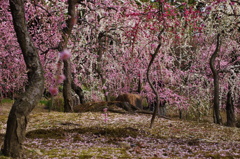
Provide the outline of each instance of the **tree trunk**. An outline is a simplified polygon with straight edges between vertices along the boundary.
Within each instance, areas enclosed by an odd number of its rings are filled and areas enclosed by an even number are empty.
[[[147,71],[147,80],[156,97],[156,103],[157,103],[155,108],[151,119],[150,128],[154,127],[153,126],[154,121],[158,111],[160,103],[159,96],[157,91],[155,87],[154,87],[152,82],[151,81],[149,76],[152,63],[154,62],[154,60],[158,53],[161,47],[161,35],[164,31],[164,29],[162,29],[161,32],[160,31],[158,38],[159,36],[159,43],[154,53],[154,54],[151,55],[152,58],[151,59],[148,66]]]
[[[234,107],[232,94],[230,88],[227,95],[226,109],[227,119],[227,126],[234,127],[236,126],[235,113]]]
[[[25,133],[28,121],[28,117],[31,112],[39,101],[42,95],[44,88],[44,80],[43,71],[37,51],[33,44],[30,36],[27,30],[24,7],[24,0],[10,0],[10,6],[13,19],[14,28],[17,35],[17,38],[22,51],[28,72],[27,73],[28,77],[28,81],[25,93],[15,101],[9,114],[7,124],[7,128],[2,151],[4,155],[9,156],[16,158],[22,156],[22,149],[23,142],[25,138]]]
[[[98,37],[98,41],[99,47],[97,53],[98,54],[96,68],[95,68],[101,80],[102,84],[102,86],[104,86],[106,82],[106,78],[105,80],[104,76],[101,64],[102,64],[102,57],[104,53],[104,50],[102,46],[105,45],[103,41],[105,39],[102,39],[106,36],[105,34],[101,32],[102,33],[99,33]],[[105,95],[105,99],[108,103],[110,100],[109,95],[107,93],[106,89],[103,89],[104,97]]]
[[[71,84],[72,80],[71,73],[71,63],[70,59],[66,59],[68,60],[64,60],[64,67],[63,71],[66,78],[66,80],[64,80],[63,89],[64,107],[64,112],[72,112],[73,110],[73,101],[71,93]],[[76,0],[68,0],[68,13],[69,17],[66,21],[67,25],[67,27],[63,29],[62,40],[59,45],[58,50],[61,51],[62,51],[67,48],[67,44],[74,25],[75,25],[76,21],[76,15],[75,6],[77,2]]]
[[[236,125],[235,111],[234,104],[234,97],[233,99],[234,92],[232,91],[236,90],[233,88],[237,86],[231,83],[233,82],[229,82],[228,92],[227,96],[226,107],[227,123],[227,126],[231,127],[235,127]],[[235,55],[237,51],[236,50],[232,51],[231,62],[232,63],[234,63],[234,66],[240,65],[240,61],[237,61],[238,56],[236,55]],[[231,75],[229,79],[229,81],[235,81],[236,76],[239,72],[240,70],[239,69],[235,69],[231,71]],[[235,62],[236,61],[238,62]]]
[[[74,91],[78,96],[81,104],[84,104],[85,102],[83,91],[81,88],[82,87],[77,86],[72,80],[71,86],[72,84],[72,88]]]
[[[141,79],[141,75],[139,75],[138,83],[138,87],[137,91],[140,95],[141,94],[142,86]]]
[[[70,86],[72,86],[71,82],[72,84],[71,69],[71,64],[70,59],[68,59],[63,61],[64,65],[63,71],[66,78],[64,81],[63,85],[63,89],[64,105],[64,112],[73,112],[73,106],[72,91],[72,87]]]
[[[159,111],[159,115],[162,116],[166,116],[166,101],[164,100],[165,101],[160,101]]]
[[[183,116],[182,109],[179,109],[179,119],[183,119]]]
[[[218,72],[215,67],[215,60],[217,56],[220,49],[220,34],[218,34],[217,37],[217,41],[216,48],[210,59],[210,67],[213,74],[214,84],[214,98],[213,100],[214,104],[213,108],[214,116],[213,114],[214,119],[214,123],[219,124],[221,124],[222,123],[220,115],[219,104],[219,77]]]

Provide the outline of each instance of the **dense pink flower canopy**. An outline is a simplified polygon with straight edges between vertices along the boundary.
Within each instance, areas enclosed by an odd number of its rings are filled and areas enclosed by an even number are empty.
[[[218,32],[223,32],[221,52],[217,60],[217,67],[221,73],[221,94],[222,106],[229,85],[233,85],[236,105],[239,97],[239,74],[234,69],[239,63],[239,30],[235,27],[239,21],[235,16],[230,15],[239,14],[238,3],[222,0],[206,2],[205,8],[197,9],[197,4],[188,4],[180,1],[175,5],[161,0],[162,8],[160,13],[158,2],[124,1],[113,0],[89,2],[75,6],[79,13],[75,20],[75,25],[67,49],[59,53],[57,49],[62,35],[62,30],[66,25],[66,12],[67,4],[63,1],[52,1],[26,1],[26,18],[28,22],[28,28],[38,49],[45,72],[46,86],[53,95],[57,95],[56,83],[61,84],[65,78],[62,74],[62,66],[58,60],[64,60],[71,58],[75,83],[85,89],[86,99],[91,100],[103,100],[104,93],[113,96],[127,92],[138,93],[139,80],[141,84],[140,94],[148,98],[149,102],[156,98],[146,80],[146,73],[149,62],[154,51],[158,45],[158,35],[161,29],[165,28],[162,38],[162,46],[151,69],[151,80],[157,83],[161,82],[165,86],[156,85],[161,99],[169,101],[169,105],[182,109],[194,104],[211,101],[212,77],[209,65],[209,59],[215,47],[215,39]],[[13,28],[8,1],[1,1],[0,16],[5,17],[0,20],[1,35],[0,46],[0,88],[3,94],[16,91],[23,91],[27,75],[22,55],[17,42]],[[224,5],[226,13],[220,9]],[[213,18],[215,12],[219,13],[217,17]]]

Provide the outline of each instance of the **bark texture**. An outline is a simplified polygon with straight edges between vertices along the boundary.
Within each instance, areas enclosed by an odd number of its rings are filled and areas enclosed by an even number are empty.
[[[230,88],[227,95],[226,109],[227,119],[227,126],[234,127],[236,126],[235,112],[234,107],[232,94]]]
[[[226,107],[227,122],[227,126],[231,127],[235,127],[236,125],[235,107],[234,102],[234,91],[236,91],[235,87],[237,86],[232,83],[233,82],[229,82],[227,98]],[[239,55],[235,54],[238,52],[235,50],[232,51],[231,59],[231,63],[234,63],[234,66],[240,66],[240,61],[237,61],[237,59]],[[231,75],[229,79],[229,81],[235,81],[236,75],[238,75],[240,71],[239,69],[232,69],[234,70],[230,71]],[[235,62],[236,61],[238,62]]]
[[[164,31],[164,29],[162,29],[161,32],[160,31],[158,38],[159,36],[159,43],[154,53],[153,55],[152,53],[152,57],[149,63],[147,70],[147,80],[156,97],[156,108],[155,108],[151,119],[150,128],[154,127],[153,126],[154,121],[156,116],[159,109],[160,102],[158,93],[156,89],[151,81],[149,76],[150,74],[150,70],[153,63],[161,47],[161,36]]]
[[[105,34],[101,32],[100,34],[99,32],[98,39],[98,43],[99,45],[97,53],[98,57],[97,58],[97,64],[95,69],[101,80],[102,86],[104,86],[106,82],[106,78],[105,80],[104,75],[102,68],[102,66],[101,66],[103,62],[102,59],[104,53],[105,41],[104,43],[106,36]],[[105,95],[105,99],[108,103],[110,101],[109,96],[108,97],[106,89],[103,89],[104,97]]]
[[[72,81],[71,78],[72,80],[71,73],[71,63],[70,59],[66,59],[68,60],[64,60],[64,65],[63,72],[66,78],[64,81],[63,85],[63,89],[64,105],[64,112],[73,112],[73,106],[72,91],[71,92],[72,88],[71,86]]]
[[[44,80],[43,71],[37,51],[33,44],[30,36],[28,32],[26,23],[24,7],[24,0],[10,0],[10,6],[13,19],[14,28],[17,36],[17,38],[23,54],[27,69],[28,81],[26,88],[26,92],[17,99],[13,105],[8,117],[6,135],[5,134],[4,145],[2,151],[4,155],[13,157],[14,158],[20,158],[22,155],[22,145],[25,138],[25,133],[28,121],[28,117],[31,112],[39,101],[43,93],[44,89]]]
[[[64,80],[63,87],[64,108],[64,111],[67,112],[73,112],[73,101],[71,91],[72,90],[71,85],[72,81],[71,70],[71,62],[69,58],[68,60],[64,60],[64,67],[63,71],[66,78],[66,80]],[[63,29],[62,40],[59,45],[58,49],[60,52],[67,48],[67,46],[68,40],[71,34],[73,27],[75,24],[77,19],[76,18],[76,13],[75,6],[77,3],[77,1],[75,0],[68,0],[68,13],[69,17],[66,21],[67,25],[67,27]]]
[[[78,96],[81,104],[85,104],[85,100],[83,90],[82,91],[81,87],[77,86],[72,80],[71,86],[72,84],[72,88],[74,91]]]
[[[214,123],[218,124],[222,124],[221,117],[220,118],[219,101],[219,78],[218,71],[215,67],[215,60],[218,55],[218,53],[220,49],[220,34],[218,34],[217,37],[217,41],[216,48],[210,59],[210,67],[213,75],[214,83],[214,97],[213,102],[214,104],[213,109],[214,115],[213,113]]]

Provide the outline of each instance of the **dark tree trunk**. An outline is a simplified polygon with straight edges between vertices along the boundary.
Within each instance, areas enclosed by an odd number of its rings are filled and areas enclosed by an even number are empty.
[[[2,151],[4,155],[14,157],[14,158],[21,157],[22,153],[22,147],[25,137],[25,133],[28,121],[28,117],[31,112],[39,101],[42,95],[44,88],[44,80],[43,71],[37,51],[33,44],[30,36],[28,32],[26,23],[24,7],[24,0],[10,0],[10,5],[11,11],[13,18],[14,28],[17,35],[17,38],[22,51],[28,72],[28,81],[25,93],[15,101],[10,112],[7,123],[7,128]]]
[[[68,60],[64,60],[64,66],[63,71],[66,78],[64,81],[63,85],[63,89],[64,105],[64,112],[73,112],[73,107],[72,90],[72,85],[71,68],[71,64],[70,59],[66,59]]]
[[[183,119],[182,110],[183,109],[179,109],[179,119]]]
[[[214,104],[213,108],[214,116],[213,114],[214,122],[214,123],[218,124],[222,124],[221,117],[220,118],[219,102],[219,77],[218,72],[215,67],[215,60],[217,56],[220,49],[220,34],[218,34],[217,37],[217,41],[216,48],[210,59],[210,67],[213,74],[214,84],[214,98],[213,100]]]
[[[85,102],[83,91],[81,88],[82,87],[77,86],[72,80],[72,84],[71,82],[72,86],[72,88],[74,91],[78,96],[81,104],[84,104]]]
[[[161,47],[161,35],[164,31],[164,29],[162,29],[161,32],[160,31],[158,38],[159,36],[159,43],[154,53],[154,55],[153,53],[147,69],[147,80],[156,97],[156,106],[155,108],[151,119],[150,128],[154,127],[153,126],[154,121],[156,116],[159,109],[160,102],[158,93],[156,89],[153,85],[153,84],[150,79],[149,75],[150,73],[151,65],[153,64],[154,60],[158,53]]]
[[[141,94],[142,86],[141,79],[141,75],[139,75],[138,83],[138,87],[137,91],[140,95]]]
[[[72,80],[71,73],[71,62],[69,58],[68,60],[64,60],[64,67],[63,71],[66,78],[66,80],[64,80],[63,89],[64,107],[64,112],[72,112],[73,110],[73,101],[71,93],[71,84]],[[62,51],[67,48],[67,45],[69,37],[72,31],[74,25],[76,21],[76,15],[75,6],[77,2],[76,0],[68,0],[68,13],[69,17],[66,22],[67,23],[67,27],[63,29],[62,40],[59,45],[59,51]]]
[[[226,109],[227,119],[227,126],[234,127],[236,126],[235,112],[234,107],[232,94],[230,88],[227,95]]]

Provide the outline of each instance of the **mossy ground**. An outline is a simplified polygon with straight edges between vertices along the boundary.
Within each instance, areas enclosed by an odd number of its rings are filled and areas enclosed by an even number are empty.
[[[240,128],[231,128],[210,123],[204,123],[192,121],[187,121],[175,119],[170,120],[161,118],[157,118],[152,129],[149,128],[151,117],[150,115],[134,114],[121,114],[108,112],[107,117],[100,111],[96,112],[72,113],[66,113],[53,111],[49,112],[44,109],[44,105],[39,105],[30,116],[30,120],[27,128],[26,141],[24,142],[25,154],[25,158],[85,158],[161,158],[214,158],[218,159],[225,158],[240,158]],[[0,141],[2,145],[3,139],[6,127],[7,116],[10,109],[10,105],[1,105],[0,126]],[[2,155],[0,158],[4,158]]]

